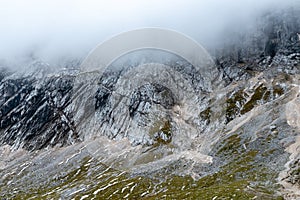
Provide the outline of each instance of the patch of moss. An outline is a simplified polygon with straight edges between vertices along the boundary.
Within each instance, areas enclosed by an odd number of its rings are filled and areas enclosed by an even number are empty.
[[[263,99],[264,95],[267,91],[267,89],[262,83],[260,86],[256,88],[253,95],[252,95],[250,100],[244,105],[242,111],[241,109],[241,114],[244,114],[252,110],[259,102],[259,101]]]
[[[265,102],[269,102],[268,101],[272,100],[271,97],[271,92],[270,91],[266,91],[263,97],[263,101]]]
[[[250,111],[256,106],[259,104],[265,103],[275,99],[284,94],[284,89],[279,85],[277,85],[273,86],[272,90],[268,89],[267,87],[262,84],[260,84],[254,91],[254,92],[249,100],[247,100],[248,95],[241,89],[233,94],[232,97],[228,98],[226,102],[226,123],[228,123],[238,116],[240,114],[244,114]]]
[[[273,97],[275,98],[284,94],[284,89],[279,85],[275,85],[273,88]]]
[[[171,134],[171,124],[169,120],[167,120],[166,122],[165,120],[163,127],[162,126],[161,130],[164,134],[169,135]]]
[[[235,134],[231,135],[228,139],[227,137],[227,142],[222,144],[222,145],[217,152],[217,155],[224,154],[228,155],[229,154],[237,153],[238,148],[240,145],[241,140],[238,134]]]
[[[300,169],[299,162],[297,166],[297,163],[294,167],[293,165],[294,168],[290,173],[289,181],[293,184],[298,184],[299,187],[300,185]]]
[[[86,179],[87,177],[87,173],[89,168],[88,161],[92,158],[88,157],[87,157],[83,159],[82,163],[78,168],[71,171],[65,175],[57,177],[58,178],[53,179],[47,184],[41,187],[35,188],[35,187],[30,189],[26,192],[21,192],[12,198],[17,199],[59,199],[61,194],[59,193],[59,189],[62,188],[71,188],[75,186],[80,184],[81,181]]]
[[[202,120],[206,122],[206,124],[209,124],[210,123],[211,113],[211,108],[209,107],[203,111],[199,114],[199,116]]]
[[[231,121],[240,113],[241,107],[246,102],[246,98],[247,96],[245,92],[241,89],[233,94],[232,97],[231,97],[226,100],[226,123],[228,123]]]
[[[278,188],[276,180],[278,173],[268,167],[268,162],[264,162],[264,160],[269,160],[273,156],[275,152],[280,150],[272,148],[274,146],[270,144],[270,138],[275,136],[266,135],[256,142],[251,140],[246,138],[242,138],[242,134],[234,134],[226,137],[223,142],[216,147],[215,155],[225,161],[226,164],[222,166],[220,170],[217,174],[218,176],[222,176],[222,180],[233,181],[246,181],[245,189],[246,193],[253,194],[261,199],[282,199],[282,197],[278,196],[276,192]],[[262,147],[259,152],[256,148],[257,144]],[[255,142],[256,145],[252,144]]]

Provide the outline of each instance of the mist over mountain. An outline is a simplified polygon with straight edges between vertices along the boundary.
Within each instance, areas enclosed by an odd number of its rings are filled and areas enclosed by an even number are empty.
[[[296,9],[300,4],[295,0],[279,1],[264,0],[255,2],[248,0],[242,2],[237,0],[217,1],[197,1],[191,0],[185,1],[175,0],[167,0],[163,2],[156,0],[150,2],[134,0],[125,1],[115,0],[109,2],[88,0],[89,1],[77,0],[76,2],[67,0],[61,1],[42,2],[35,0],[22,1],[14,0],[2,2],[0,18],[4,19],[0,21],[0,28],[1,34],[0,41],[1,45],[0,52],[0,60],[3,65],[22,67],[27,65],[34,60],[39,59],[52,65],[58,65],[65,62],[76,59],[80,60],[86,57],[89,52],[98,44],[118,33],[127,31],[143,27],[160,27],[175,30],[192,37],[205,47],[209,49],[222,45],[227,36],[237,32],[247,32],[258,21],[260,16],[267,10],[275,10],[283,8],[287,8]]]
[[[296,200],[300,198],[300,32],[300,6],[298,1],[241,1],[233,0],[221,1],[136,1],[59,1],[44,2],[33,0],[23,2],[15,0],[3,3],[0,9],[1,22],[0,51],[0,199],[211,199],[279,199]],[[89,52],[100,43],[116,34],[144,27],[157,27],[174,30],[187,35],[202,45],[198,56],[204,60],[199,67],[181,55],[162,49],[143,48],[120,55],[101,71],[103,55],[96,55],[98,69],[89,70],[82,65],[85,57],[91,58],[97,51]],[[131,39],[122,43],[120,49],[131,43]],[[107,47],[107,53],[113,50],[118,47]],[[185,46],[178,41],[174,46]]]

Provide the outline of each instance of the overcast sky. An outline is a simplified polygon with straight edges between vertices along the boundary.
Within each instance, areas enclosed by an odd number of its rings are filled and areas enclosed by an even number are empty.
[[[0,60],[10,64],[20,62],[29,56],[39,58],[51,63],[65,57],[83,57],[99,43],[115,34],[129,30],[145,27],[159,27],[173,29],[188,35],[195,39],[205,46],[209,46],[223,30],[231,26],[235,27],[240,26],[244,26],[257,16],[262,10],[276,6],[283,6],[290,5],[298,0],[180,0],[0,0]]]

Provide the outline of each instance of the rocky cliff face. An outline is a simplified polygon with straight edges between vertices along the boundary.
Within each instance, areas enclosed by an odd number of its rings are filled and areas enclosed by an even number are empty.
[[[191,198],[216,199],[220,198],[245,199],[279,199],[283,197],[289,199],[299,199],[299,151],[300,115],[299,111],[300,91],[300,42],[296,33],[300,31],[299,11],[289,10],[265,14],[251,31],[238,34],[215,52],[216,67],[214,89],[210,90],[205,80],[191,65],[181,58],[173,55],[166,55],[167,60],[160,60],[161,64],[123,62],[114,64],[103,74],[96,72],[80,72],[79,68],[74,70],[49,72],[49,66],[40,62],[33,63],[31,72],[17,73],[2,70],[0,74],[0,171],[1,175],[0,190],[1,197],[10,199],[39,198],[141,198]]]
[[[255,72],[260,71],[275,70],[291,74],[299,73],[299,69],[296,67],[299,59],[299,39],[297,34],[299,31],[299,25],[298,8],[292,8],[289,10],[276,10],[271,13],[267,13],[258,19],[254,27],[247,28],[247,31],[242,33],[238,32],[233,33],[229,31],[227,39],[226,39],[224,48],[218,49],[215,54],[217,65],[224,70],[224,79],[229,83],[234,80],[243,80],[249,78]]]

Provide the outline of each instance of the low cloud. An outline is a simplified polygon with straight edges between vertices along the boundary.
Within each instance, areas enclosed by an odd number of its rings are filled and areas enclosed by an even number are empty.
[[[65,59],[80,58],[84,58],[96,45],[112,36],[121,32],[144,27],[158,27],[172,29],[183,33],[190,36],[206,47],[213,45],[219,41],[221,32],[231,27],[242,29],[253,22],[257,16],[267,9],[270,10],[287,6],[299,6],[295,0],[289,0],[285,1],[277,0],[262,0],[258,1],[248,0],[226,0],[222,1],[218,0],[153,0],[149,1],[143,0],[112,0],[108,1],[100,0],[53,0],[49,1],[31,0],[12,0],[1,2],[0,13],[0,62],[10,65],[22,65],[36,59],[41,59],[47,62],[55,64]]]

